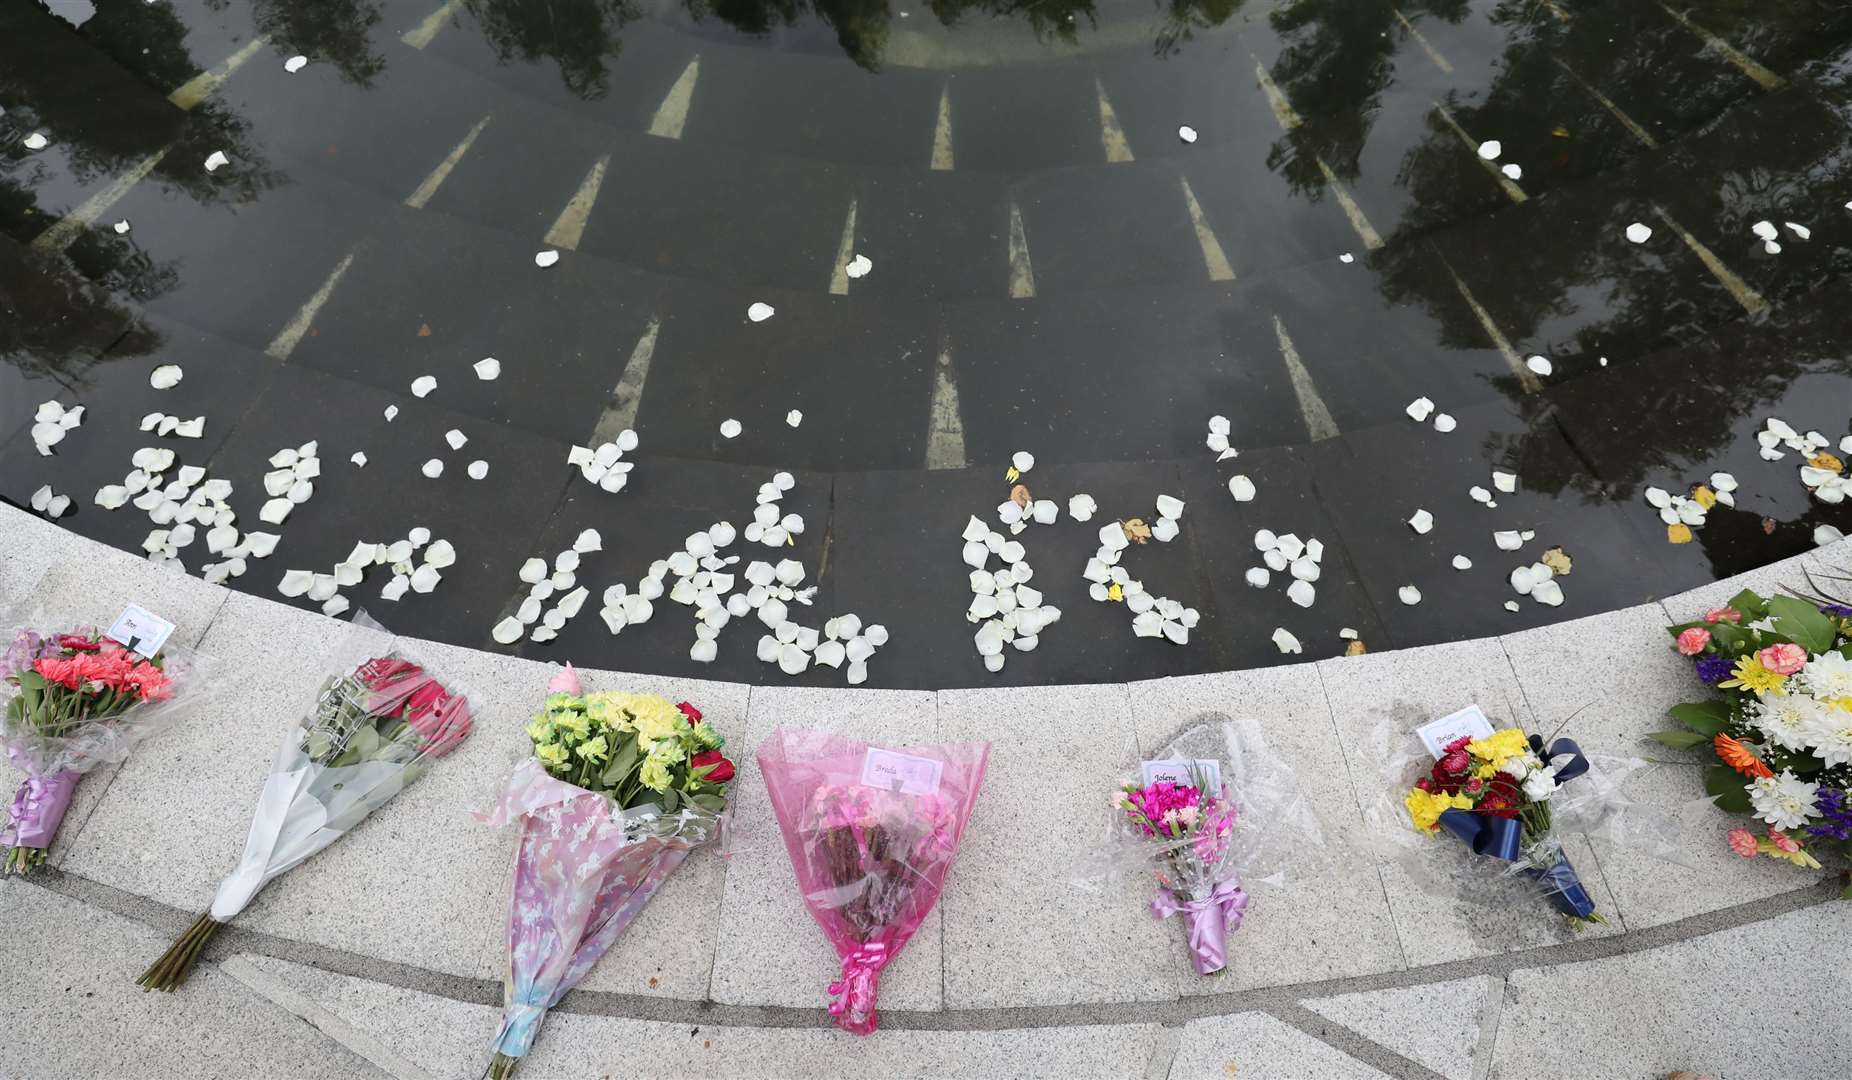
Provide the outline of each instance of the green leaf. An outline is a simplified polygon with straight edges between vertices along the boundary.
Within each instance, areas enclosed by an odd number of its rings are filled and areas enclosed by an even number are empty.
[[[1831,650],[1836,643],[1837,635],[1832,622],[1811,604],[1793,597],[1779,596],[1769,600],[1769,609],[1779,632],[1814,655]]]
[[[1841,899],[1852,900],[1852,884],[1848,884],[1848,886],[1841,892],[1840,897]]]
[[[1769,612],[1768,602],[1757,593],[1746,589],[1737,594],[1728,602],[1728,606],[1734,608],[1742,614],[1745,622],[1757,621],[1767,616]]]
[[[1800,775],[1812,774],[1822,771],[1825,767],[1825,763],[1819,758],[1810,753],[1792,753],[1786,760],[1786,768]]]
[[[723,797],[713,794],[698,794],[690,797],[690,802],[696,806],[714,813],[720,813],[725,807],[725,801]]]
[[[639,754],[637,745],[633,738],[624,742],[623,746],[614,754],[611,761],[604,771],[603,780],[606,787],[614,788],[634,771],[638,764]]]
[[[1750,634],[1736,626],[1726,623],[1718,623],[1707,627],[1710,631],[1714,641],[1722,651],[1732,656],[1738,656],[1750,650],[1752,643]]]
[[[1723,731],[1730,719],[1730,709],[1727,703],[1722,701],[1708,701],[1699,703],[1686,703],[1673,706],[1668,712],[1673,718],[1706,737],[1711,737]]]
[[[679,793],[675,788],[671,787],[662,793],[661,802],[665,813],[673,813],[677,809]]]
[[[1712,765],[1705,770],[1705,790],[1713,799],[1714,804],[1726,812],[1745,814],[1751,812],[1751,805],[1742,777],[1727,765]]]
[[[1688,748],[1710,743],[1711,737],[1695,732],[1673,730],[1650,732],[1647,737],[1667,746],[1679,748]]]

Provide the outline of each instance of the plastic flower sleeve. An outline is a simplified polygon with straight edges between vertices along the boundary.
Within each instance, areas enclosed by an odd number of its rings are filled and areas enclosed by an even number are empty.
[[[843,961],[841,978],[829,985],[830,1012],[843,1031],[865,1035],[875,1031],[879,974],[905,946],[937,901],[953,862],[987,765],[989,743],[950,744],[921,748],[892,749],[813,731],[776,729],[758,751],[758,762],[807,908]]]
[[[378,652],[377,625],[356,619],[363,631],[346,634],[333,651],[329,674],[306,709],[283,734],[258,800],[241,861],[221,883],[209,908],[174,948],[141,978],[147,988],[171,990],[183,980],[198,952],[216,929],[244,909],[263,887],[342,837],[457,746],[471,732],[469,693],[462,687],[442,680],[417,659],[421,651],[416,642],[396,641],[397,648]]]
[[[1318,873],[1319,854],[1326,846],[1324,832],[1289,763],[1268,748],[1260,723],[1252,720],[1204,720],[1190,724],[1149,757],[1128,765],[1123,788],[1103,794],[1109,805],[1104,843],[1078,865],[1074,883],[1086,889],[1130,882],[1156,887],[1149,901],[1154,919],[1180,918],[1197,972],[1208,975],[1226,967],[1226,936],[1240,926],[1254,890],[1282,886],[1290,874]],[[1143,761],[1189,763],[1187,773],[1173,781],[1146,782]]]
[[[538,761],[528,757],[506,779],[492,807],[476,816],[488,825],[521,827],[508,919],[503,1021],[496,1037],[491,1076],[506,1076],[514,1061],[528,1054],[547,1012],[592,969],[691,852],[717,835],[724,817],[686,804],[670,815],[649,807],[618,809],[609,797],[549,776]]]
[[[180,645],[168,644],[152,659],[131,652],[92,629],[71,627],[59,631],[15,625],[0,656],[0,741],[10,762],[26,776],[12,797],[0,843],[7,850],[7,866],[24,869],[41,861],[58,828],[81,775],[124,760],[139,742],[171,727],[202,705],[213,689],[212,660]]]

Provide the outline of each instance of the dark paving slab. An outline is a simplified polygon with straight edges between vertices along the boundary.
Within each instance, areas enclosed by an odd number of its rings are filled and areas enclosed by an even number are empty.
[[[1302,441],[1306,433],[1276,344],[1264,342],[1259,327],[1272,328],[1265,311],[1254,304],[1255,287],[1237,284],[1193,289],[1113,289],[1072,296],[948,305],[947,314],[962,411],[967,460],[1005,463],[1017,449],[1031,448],[1038,458],[1054,462],[1174,459],[1202,448],[1209,414],[1229,415],[1238,446],[1262,446]]]
[[[397,603],[378,598],[390,576],[381,567],[343,594],[391,630],[472,645],[488,633],[524,556],[521,547],[539,532],[567,484],[566,443],[509,428],[469,424],[467,418],[428,404],[404,410],[390,425],[381,416],[386,405],[403,402],[398,395],[291,365],[278,370],[266,390],[253,401],[251,420],[239,425],[214,456],[209,475],[231,480],[241,528],[278,532],[282,538],[275,553],[232,582],[240,589],[307,608],[319,607],[305,598],[288,601],[275,591],[285,569],[295,568],[327,573],[361,541],[393,541],[420,525],[453,544],[459,557],[432,594],[408,593]],[[281,528],[262,527],[256,515],[265,498],[261,480],[275,451],[318,439],[323,471],[312,500],[297,507]],[[471,442],[455,452],[443,441],[445,430],[468,427]],[[478,457],[491,463],[489,477],[479,482],[466,475],[465,466]],[[433,456],[447,463],[443,475],[433,481],[419,470]],[[348,459],[356,450],[368,453],[368,465],[356,468]]]
[[[1009,186],[1006,179],[995,174],[967,171],[882,170],[864,173],[857,186],[858,208],[855,249],[875,262],[870,275],[849,282],[849,295],[890,298],[955,297],[1001,298],[1008,295]]]
[[[167,0],[151,4],[143,0],[94,0],[97,13],[78,30],[82,38],[163,96],[232,55],[263,31],[253,16],[256,5],[219,3],[214,0]],[[269,4],[263,6],[269,14],[292,11],[298,6]],[[343,7],[347,5],[299,5],[305,10]]]
[[[534,252],[550,246],[542,240],[576,192],[597,161],[615,150],[605,129],[578,124],[557,110],[536,107],[516,99],[502,99],[497,114],[427,204],[428,211],[499,229],[529,239]],[[415,171],[405,177],[401,199],[422,181],[424,173]],[[611,197],[612,170],[608,168],[600,199]],[[469,125],[454,126],[445,134],[461,140]],[[449,150],[425,155],[433,167]]]
[[[1193,229],[1176,169],[1169,162],[1133,163],[1108,166],[1090,166],[1045,173],[1019,183],[1012,192],[1020,208],[1038,296],[1116,285],[1193,284],[1209,281],[1201,248]]]
[[[777,309],[775,317],[755,325],[746,318],[747,305],[757,294],[687,288],[667,302],[636,424],[644,451],[655,454],[747,464],[774,462],[786,467],[818,469],[915,468],[924,463],[938,332],[929,312],[916,305],[817,295],[767,293],[762,297]],[[743,433],[730,441],[718,433],[723,420],[739,420]],[[794,408],[805,414],[800,428],[788,427],[785,415]]]
[[[1534,408],[1518,414],[1504,404],[1490,403],[1462,411],[1458,431],[1444,435],[1412,424],[1371,429],[1314,448],[1313,470],[1321,501],[1335,520],[1363,587],[1397,646],[1407,646],[1494,635],[1641,603],[1699,583],[1672,572],[1633,520],[1642,516],[1612,502],[1599,489],[1568,442],[1552,432],[1549,414]],[[1508,584],[1509,571],[1536,561],[1550,548],[1562,546],[1574,561],[1573,573],[1561,581],[1566,602],[1554,609],[1517,595]],[[1518,474],[1516,493],[1494,493],[1498,506],[1489,510],[1467,496],[1471,485],[1490,487],[1494,467]],[[1517,551],[1501,551],[1492,540],[1494,530],[1535,530],[1536,537]],[[1420,536],[1405,521],[1423,507],[1435,517],[1432,531]],[[1401,603],[1397,590],[1412,583],[1423,596],[1414,607]],[[1454,554],[1467,555],[1474,567],[1460,572],[1450,565]],[[1510,599],[1521,604],[1516,614],[1502,607]]]
[[[1662,143],[1672,141],[1708,121],[1738,100],[1758,91],[1755,83],[1710,51],[1703,41],[1676,23],[1658,4],[1611,4],[1582,0],[1558,0],[1572,17],[1553,49]]]
[[[1063,60],[1024,68],[975,68],[958,71],[949,83],[952,112],[953,147],[957,168],[1016,173],[1067,165],[1104,163],[1094,76],[1084,62]]]
[[[405,399],[407,411],[430,405],[467,415],[473,422],[465,431],[484,425],[511,426],[556,440],[582,443],[590,436],[622,375],[635,344],[659,310],[670,285],[607,261],[567,252],[556,266],[543,270],[533,264],[534,243],[518,235],[461,224],[439,215],[397,207],[388,211],[291,357],[293,363],[369,384]],[[480,381],[471,365],[491,355],[502,362],[502,375],[494,381]],[[438,380],[437,390],[421,402],[409,395],[410,383],[427,373]]]
[[[687,536],[723,520],[742,530],[752,519],[758,488],[780,470],[713,462],[691,462],[640,453],[630,484],[622,493],[606,494],[575,478],[545,528],[516,559],[515,570],[529,556],[550,563],[587,528],[599,529],[605,550],[583,556],[577,582],[591,590],[585,606],[550,643],[523,640],[508,650],[524,656],[627,671],[668,673],[733,681],[762,683],[792,680],[756,659],[757,638],[768,632],[755,613],[729,622],[718,637],[718,658],[709,665],[688,658],[695,636],[694,608],[674,603],[666,595],[654,602],[652,620],[612,636],[598,612],[605,589],[620,582],[633,594],[652,563],[682,549]],[[783,512],[802,515],[807,529],[792,546],[776,549],[740,538],[721,554],[742,559],[731,568],[744,592],[744,570],[751,561],[800,560],[807,569],[805,587],[817,583],[825,549],[831,544],[831,479],[825,475],[793,471],[796,485],[779,504]],[[512,570],[492,582],[509,612],[527,595],[527,587]],[[831,614],[820,601],[812,607],[791,604],[793,622],[818,628]],[[802,685],[843,685],[842,671],[805,674]],[[490,648],[489,633],[502,612],[482,623],[472,644]],[[872,609],[863,612],[866,621],[881,621]],[[890,622],[907,622],[897,611]]]

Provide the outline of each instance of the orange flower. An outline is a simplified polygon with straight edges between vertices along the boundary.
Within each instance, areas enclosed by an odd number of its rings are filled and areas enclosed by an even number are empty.
[[[1715,751],[1722,761],[1743,775],[1752,778],[1768,778],[1773,776],[1772,771],[1752,750],[1739,741],[1724,733],[1718,733],[1713,740]]]

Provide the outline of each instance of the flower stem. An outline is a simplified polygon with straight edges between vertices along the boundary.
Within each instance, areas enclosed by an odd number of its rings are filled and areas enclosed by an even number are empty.
[[[203,913],[160,959],[155,962],[136,982],[145,989],[171,992],[184,982],[198,957],[221,924],[211,918],[209,913]]]
[[[519,1059],[498,1052],[493,1057],[485,1073],[486,1080],[506,1080],[512,1073]]]

